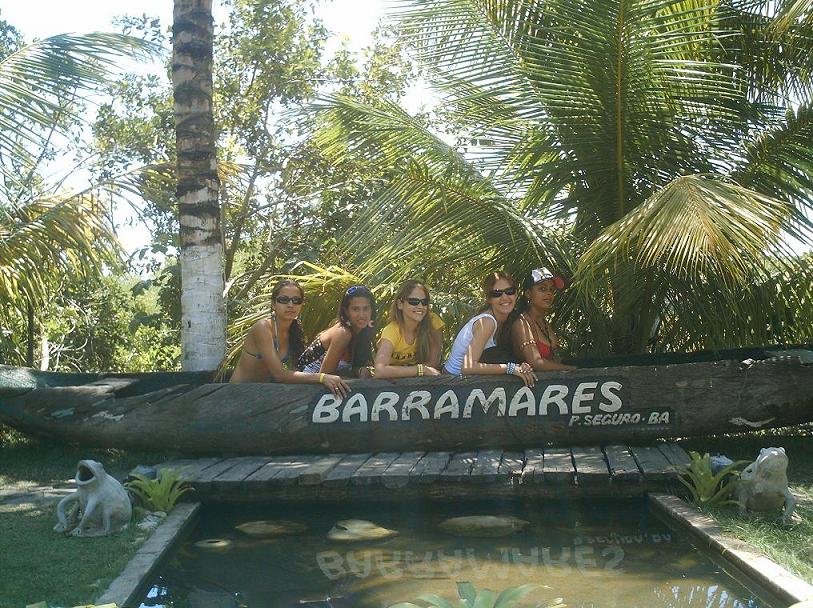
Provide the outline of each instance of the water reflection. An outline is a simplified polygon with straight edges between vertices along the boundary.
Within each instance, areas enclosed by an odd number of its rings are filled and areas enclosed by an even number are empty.
[[[164,569],[142,605],[178,608],[381,608],[428,593],[455,598],[457,581],[471,581],[476,587],[498,590],[531,582],[548,586],[538,599],[562,597],[569,608],[764,608],[768,606],[725,575],[715,565],[651,515],[641,502],[619,502],[588,506],[565,503],[541,505],[529,503],[440,505],[414,504],[375,506],[319,505],[258,511],[208,510],[196,532]],[[528,530],[501,538],[460,538],[440,532],[437,525],[446,518],[477,514],[509,514],[532,522]],[[366,519],[401,533],[387,540],[344,543],[329,541],[325,536],[336,521],[349,518]],[[308,531],[299,535],[255,539],[237,531],[234,526],[256,519],[294,519],[308,526]],[[204,548],[203,539],[225,539],[222,550]],[[531,593],[520,606],[534,606],[536,597]]]

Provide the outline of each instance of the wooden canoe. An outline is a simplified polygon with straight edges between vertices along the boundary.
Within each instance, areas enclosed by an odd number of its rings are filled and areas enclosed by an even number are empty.
[[[626,365],[603,365],[594,360],[574,372],[543,372],[533,389],[525,388],[517,378],[499,376],[414,378],[399,380],[351,380],[352,393],[345,399],[336,399],[319,385],[245,384],[212,383],[208,373],[97,374],[64,374],[0,365],[0,422],[32,434],[81,445],[141,450],[176,450],[190,454],[252,454],[473,450],[484,448],[520,449],[528,447],[649,443],[654,439],[758,430],[813,421],[813,344],[779,350],[754,349],[684,355],[646,356]]]

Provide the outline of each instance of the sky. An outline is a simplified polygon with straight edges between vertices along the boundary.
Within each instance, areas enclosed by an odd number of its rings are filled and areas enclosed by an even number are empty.
[[[18,29],[26,41],[64,33],[87,33],[95,31],[116,31],[112,23],[114,18],[126,15],[158,17],[168,28],[172,23],[172,0],[82,0],[75,2],[64,0],[0,0],[0,17]],[[327,28],[336,34],[326,47],[328,54],[338,48],[343,38],[347,39],[351,50],[359,51],[371,43],[371,35],[384,13],[384,0],[324,0],[317,12]],[[131,226],[132,212],[125,207],[119,207],[115,217],[120,241],[128,255],[149,243],[149,232],[146,226],[136,224]],[[216,24],[225,20],[227,13],[219,0],[213,0],[213,13]],[[164,71],[160,65],[155,65],[155,70]]]

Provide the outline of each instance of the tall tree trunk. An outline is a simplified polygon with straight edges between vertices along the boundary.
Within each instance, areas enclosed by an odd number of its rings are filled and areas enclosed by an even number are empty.
[[[32,301],[29,299],[27,302],[27,329],[26,352],[26,359],[25,363],[27,367],[34,367],[34,350],[35,328],[35,320],[34,309]]]
[[[225,354],[225,316],[223,262],[223,241],[220,223],[219,186],[215,148],[215,131],[212,108],[212,73],[213,31],[212,0],[174,0],[173,47],[172,71],[176,128],[177,168],[177,189],[180,225],[180,244],[183,370],[191,371],[216,369]]]

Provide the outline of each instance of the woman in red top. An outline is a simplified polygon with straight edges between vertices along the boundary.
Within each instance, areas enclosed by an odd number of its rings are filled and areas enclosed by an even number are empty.
[[[558,340],[552,327],[547,318],[551,311],[557,291],[565,287],[563,278],[555,275],[546,268],[532,270],[523,283],[525,302],[523,311],[512,325],[512,341],[517,359],[528,363],[537,371],[563,371],[575,369],[576,367],[560,363],[553,358],[559,345]]]

